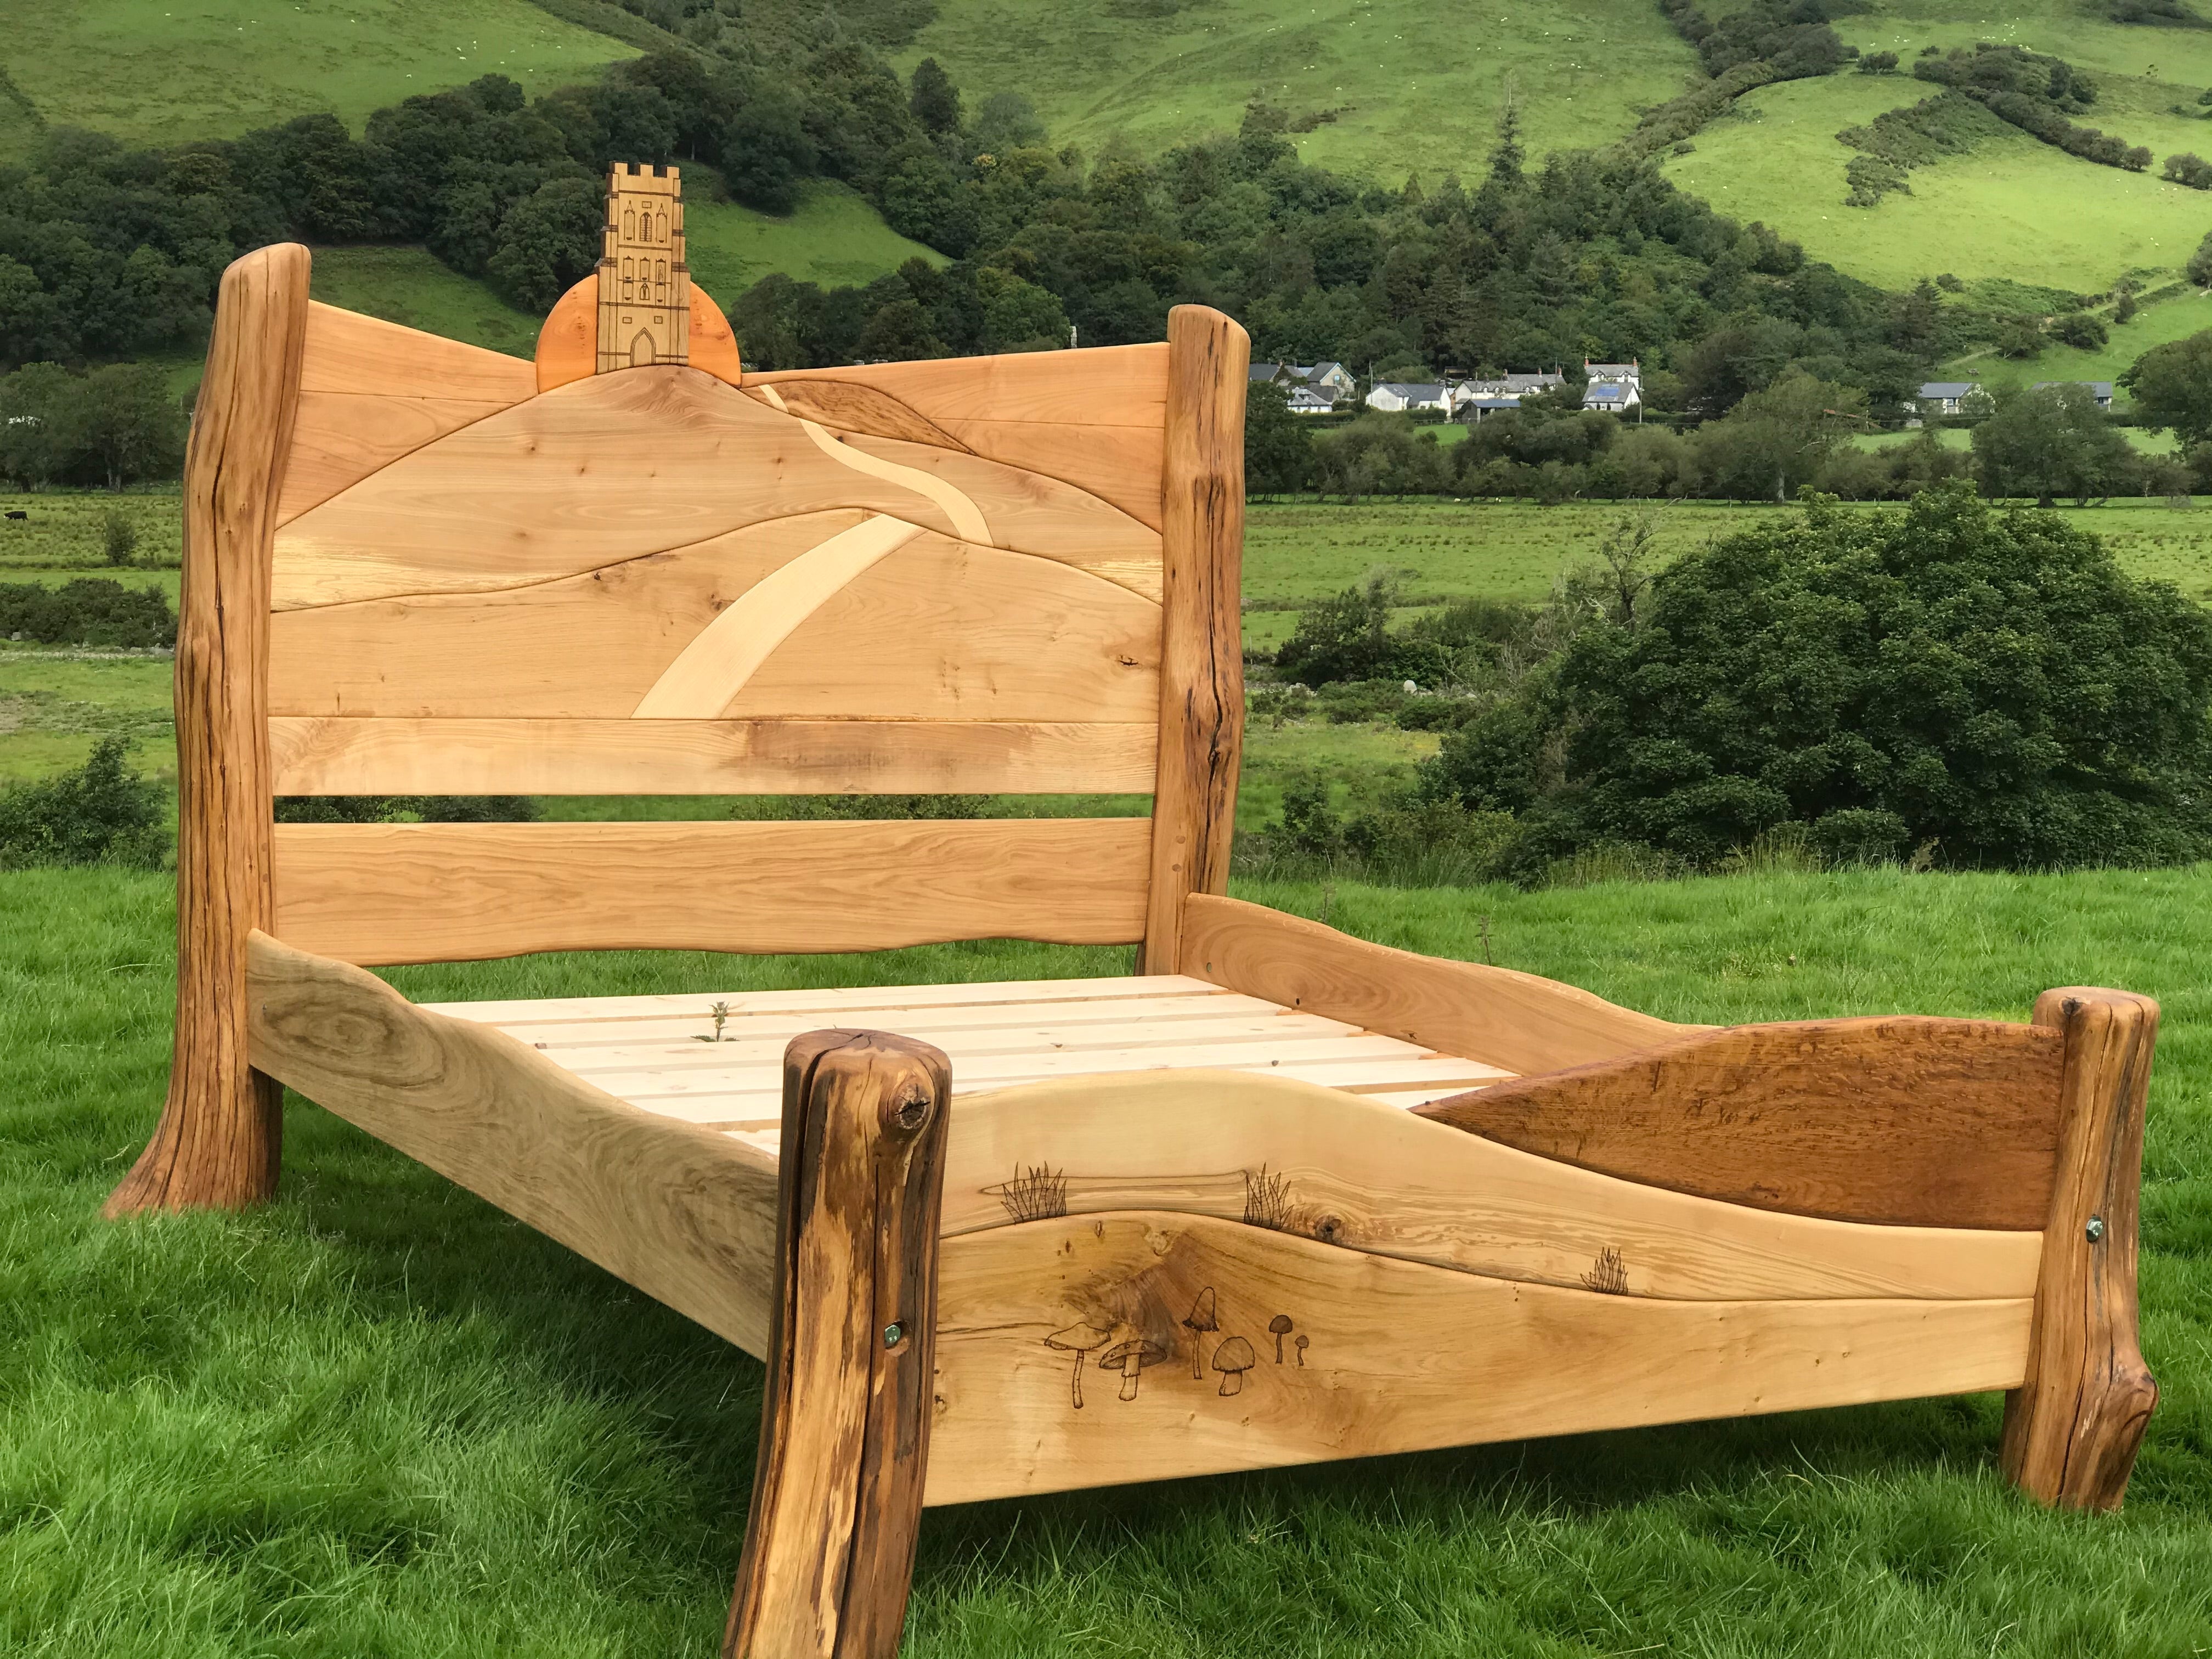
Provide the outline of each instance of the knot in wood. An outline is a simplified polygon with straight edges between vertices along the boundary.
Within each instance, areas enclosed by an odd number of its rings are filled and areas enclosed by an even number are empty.
[[[890,1105],[892,1119],[901,1127],[910,1130],[919,1128],[927,1120],[932,1103],[930,1092],[917,1080],[908,1079],[900,1085],[892,1096]]]

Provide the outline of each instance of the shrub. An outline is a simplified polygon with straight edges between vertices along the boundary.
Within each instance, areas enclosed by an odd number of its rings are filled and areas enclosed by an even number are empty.
[[[125,738],[113,734],[100,739],[84,764],[73,772],[0,791],[0,866],[114,864],[142,868],[160,868],[168,844],[162,825],[163,791],[125,763]]]
[[[133,588],[106,578],[82,578],[52,588],[37,584],[0,584],[0,636],[47,644],[141,647],[174,646],[178,623],[165,594],[154,588]]]
[[[1575,636],[1553,669],[1445,741],[1421,774],[1425,797],[1520,817],[1519,869],[1608,842],[1640,843],[1707,866],[1778,825],[1799,823],[1831,856],[1883,856],[1932,842],[1959,866],[2033,867],[2181,862],[2212,851],[2212,621],[2170,586],[2127,577],[2096,538],[2044,512],[1995,513],[1960,483],[1927,489],[1900,514],[1848,514],[1817,500],[1799,521],[1744,532],[1686,555],[1656,579],[1635,626],[1590,626]]]
[[[137,544],[137,526],[127,515],[112,509],[104,514],[102,523],[102,545],[106,561],[110,566],[124,567],[132,563]]]
[[[1889,50],[1863,54],[1858,60],[1857,72],[1863,75],[1881,75],[1894,73],[1899,66],[1899,55]]]
[[[1449,652],[1437,642],[1389,633],[1389,622],[1400,594],[1394,577],[1380,573],[1302,612],[1293,635],[1279,648],[1275,664],[1284,677],[1314,689],[1340,682],[1387,681],[1435,684],[1447,675]]]
[[[279,797],[275,803],[274,818],[279,823],[362,823],[415,822],[433,823],[493,823],[535,821],[540,815],[537,802],[530,797],[495,796],[368,796]]]
[[[2082,349],[2094,349],[2106,345],[2109,337],[2107,325],[2093,313],[2084,311],[2067,313],[2055,320],[2050,330],[2051,337],[2065,345]]]
[[[2185,152],[2168,156],[2164,164],[2164,175],[2168,180],[2197,190],[2212,190],[2212,165],[2193,153]]]

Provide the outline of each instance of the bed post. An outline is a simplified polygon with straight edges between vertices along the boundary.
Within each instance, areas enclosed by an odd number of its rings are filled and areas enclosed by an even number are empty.
[[[724,1647],[725,1659],[892,1659],[900,1647],[922,1502],[934,1385],[933,1347],[939,1230],[951,1079],[947,1057],[929,1044],[879,1032],[829,1030],[799,1036],[786,1048],[779,1180],[778,1246],[761,1437],[747,1534]]]
[[[269,1197],[278,1170],[281,1087],[249,1066],[245,981],[248,936],[271,925],[271,793],[267,684],[271,551],[277,502],[299,399],[308,305],[309,251],[285,243],[246,254],[224,272],[207,367],[194,410],[184,491],[183,573],[174,690],[179,780],[177,1014],[172,1070],[165,1106],[150,1144],[106,1205],[109,1216],[198,1206],[236,1206]]]
[[[1243,428],[1249,338],[1237,323],[1210,307],[1182,305],[1170,312],[1163,514],[1164,604],[1160,671],[1160,725],[1146,927],[1137,972],[1176,973],[1183,902],[1190,892],[1225,892],[1236,803],[1244,709],[1241,636],[1241,559],[1244,509]]]
[[[2036,1002],[2033,1022],[2062,1032],[2064,1044],[2057,1168],[2038,1288],[2026,1382],[2008,1397],[2001,1450],[2003,1472],[2025,1491],[2043,1503],[2097,1510],[2118,1510],[2159,1390],[2137,1347],[2137,1227],[2146,1094],[2159,1016],[2158,1004],[2146,997],[2106,989],[2069,988],[2046,991]]]

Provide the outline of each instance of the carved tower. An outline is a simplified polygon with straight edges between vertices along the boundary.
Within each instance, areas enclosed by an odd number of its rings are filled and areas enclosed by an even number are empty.
[[[688,362],[690,296],[678,168],[617,162],[610,174],[602,257],[598,268],[598,373],[630,367]]]

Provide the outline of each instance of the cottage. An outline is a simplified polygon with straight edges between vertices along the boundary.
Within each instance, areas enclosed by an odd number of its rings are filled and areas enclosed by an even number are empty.
[[[1978,398],[1982,391],[1980,384],[1972,382],[1928,382],[1920,386],[1917,398],[1924,413],[1955,416],[1962,412],[1970,398]]]
[[[2113,382],[2036,382],[2033,389],[2040,390],[2054,386],[2077,385],[2085,386],[2091,392],[2096,406],[2101,410],[2109,410],[2113,404]]]
[[[1287,408],[1291,414],[1306,416],[1326,415],[1334,412],[1334,402],[1328,394],[1303,385],[1291,389],[1287,397]]]
[[[1586,359],[1584,364],[1586,388],[1582,406],[1586,410],[1621,415],[1641,406],[1640,360],[1624,363],[1594,363]]]
[[[1333,400],[1351,399],[1357,392],[1356,379],[1342,362],[1331,361],[1319,363],[1300,372],[1301,378],[1310,386]]]
[[[1450,401],[1445,386],[1437,383],[1379,382],[1364,399],[1368,407],[1386,412],[1426,412],[1449,413]]]
[[[1564,383],[1564,374],[1558,371],[1511,373],[1494,378],[1464,380],[1452,386],[1447,401],[1451,419],[1471,423],[1490,414],[1516,409],[1524,396],[1534,395]]]

